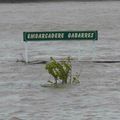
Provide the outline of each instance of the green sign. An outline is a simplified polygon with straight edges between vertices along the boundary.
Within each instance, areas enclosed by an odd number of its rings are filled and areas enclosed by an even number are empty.
[[[98,40],[98,32],[96,31],[52,31],[54,32],[50,31],[52,32],[25,32],[23,33],[23,37],[25,42],[30,41],[41,41],[56,40]]]

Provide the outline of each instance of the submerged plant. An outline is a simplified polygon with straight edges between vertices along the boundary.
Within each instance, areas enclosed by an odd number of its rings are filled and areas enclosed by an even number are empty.
[[[50,62],[47,63],[45,69],[46,67],[46,69],[50,75],[54,78],[55,82],[54,83],[56,86],[58,84],[58,80],[63,82],[60,83],[65,84],[67,84],[69,80],[69,84],[70,83],[74,82],[74,84],[76,80],[78,83],[79,79],[79,76],[81,76],[77,73],[76,75],[72,76],[72,71],[71,58],[69,57],[65,58],[61,61],[60,62],[56,61],[52,56],[50,59]],[[52,84],[53,84],[53,83],[53,82],[49,80],[48,82]]]

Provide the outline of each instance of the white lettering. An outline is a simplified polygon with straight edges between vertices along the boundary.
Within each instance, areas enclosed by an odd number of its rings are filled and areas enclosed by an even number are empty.
[[[94,32],[93,34],[92,32],[90,37],[93,38]]]
[[[58,33],[58,38],[64,38],[64,33]]]
[[[30,38],[33,39],[35,38],[35,34],[30,34]]]

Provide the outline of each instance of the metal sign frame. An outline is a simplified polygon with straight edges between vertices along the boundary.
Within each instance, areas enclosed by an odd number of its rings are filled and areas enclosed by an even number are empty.
[[[29,60],[28,59],[28,42],[43,41],[57,41],[61,40],[64,41],[64,40],[68,41],[81,40],[79,41],[83,40],[85,41],[89,40],[92,40],[93,42],[93,53],[95,58],[95,53],[96,49],[95,51],[96,48],[95,41],[98,40],[98,31],[49,31],[51,32],[45,31],[47,32],[23,32],[23,40],[25,43],[25,61],[27,64]]]

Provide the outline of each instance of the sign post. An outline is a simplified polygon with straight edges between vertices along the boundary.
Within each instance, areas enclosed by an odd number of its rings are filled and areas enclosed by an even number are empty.
[[[26,41],[25,46],[25,62],[28,63],[28,43]]]
[[[28,47],[27,42],[38,41],[57,41],[61,40],[65,41],[64,40],[68,41],[73,40],[73,41],[76,40],[85,40],[83,41],[92,40],[94,42],[93,45],[93,52],[95,52],[95,44],[94,44],[97,39],[98,41],[98,31],[52,31],[48,32],[23,32],[23,39],[26,44],[25,45],[25,62],[28,63]]]

